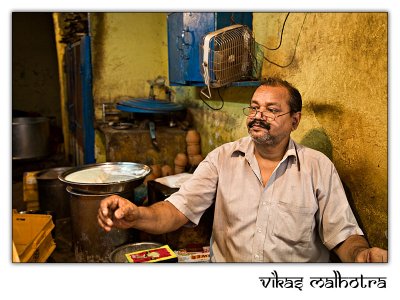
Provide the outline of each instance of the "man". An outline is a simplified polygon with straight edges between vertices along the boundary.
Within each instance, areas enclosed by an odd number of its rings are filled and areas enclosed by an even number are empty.
[[[98,224],[108,232],[112,227],[123,228],[135,228],[153,234],[159,234],[173,231],[184,225],[195,226],[206,209],[215,202],[215,209],[212,236],[210,241],[211,261],[216,262],[329,262],[329,250],[334,251],[343,262],[387,262],[387,251],[379,248],[370,248],[353,215],[337,172],[331,161],[323,154],[295,143],[289,136],[298,126],[301,116],[302,99],[299,91],[287,82],[279,79],[270,78],[256,89],[249,106],[243,110],[247,118],[249,136],[223,145],[210,152],[194,173],[191,179],[184,183],[178,191],[165,200],[148,207],[138,207],[127,200],[117,196],[108,197],[101,202],[98,214]]]

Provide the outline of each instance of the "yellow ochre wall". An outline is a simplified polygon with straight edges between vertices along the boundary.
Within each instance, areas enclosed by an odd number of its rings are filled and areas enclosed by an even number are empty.
[[[345,187],[349,192],[350,201],[353,201],[371,244],[387,248],[388,196],[388,119],[387,109],[388,105],[387,50],[388,19],[386,13],[307,13],[298,13],[289,16],[285,30],[289,37],[286,44],[282,43],[283,51],[270,51],[264,53],[277,52],[270,56],[274,61],[283,62],[290,60],[301,24],[306,17],[297,48],[295,59],[290,67],[282,68],[269,64],[264,64],[263,75],[278,75],[293,83],[303,95],[303,115],[300,126],[292,137],[299,142],[322,151],[332,159],[337,168]],[[254,14],[254,20],[257,42],[269,45],[276,43],[278,30],[285,14]],[[263,31],[256,30],[264,27]]]
[[[289,66],[282,68],[264,60],[262,67],[262,77],[279,76],[294,84],[303,95],[303,112],[300,126],[292,135],[296,141],[324,152],[336,165],[351,202],[372,245],[387,248],[388,201],[388,168],[387,71],[388,13],[334,13],[326,12],[321,13],[291,13],[287,19],[281,46],[278,50],[263,50],[266,59],[283,66],[289,64],[296,48],[294,60]],[[159,75],[168,77],[167,22],[166,13],[91,13],[90,18],[92,41],[93,79],[93,93],[97,120],[101,118],[101,104],[125,97],[147,97],[149,92],[148,80],[153,80]],[[200,100],[199,87],[174,87],[174,101],[185,104],[194,117],[194,124],[202,136],[202,151],[204,155],[219,145],[247,135],[245,120],[241,110],[249,101],[254,88],[250,87],[221,88],[219,94],[213,91],[214,100],[206,102],[217,108],[222,105],[219,95],[224,101],[222,110],[211,110]],[[267,13],[259,12],[253,14],[253,29],[256,42],[271,48],[278,47],[281,29],[287,13]],[[96,138],[96,160],[101,161],[104,157],[102,141]],[[164,98],[164,94],[158,94],[157,98]]]
[[[124,97],[148,97],[150,85],[146,80],[154,80],[158,75],[168,77],[168,59],[166,13],[92,13],[90,18],[92,41],[93,87],[93,93],[95,104],[96,118],[101,119],[101,104],[105,102],[113,102]]]

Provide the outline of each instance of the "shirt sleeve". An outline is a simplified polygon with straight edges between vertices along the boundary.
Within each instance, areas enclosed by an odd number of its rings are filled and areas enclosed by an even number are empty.
[[[357,222],[349,203],[343,186],[336,169],[331,161],[325,163],[320,174],[325,174],[320,177],[320,183],[317,189],[317,197],[319,204],[319,231],[321,239],[326,247],[331,250],[337,245],[348,238],[351,235],[363,235],[363,233]]]
[[[198,225],[201,217],[207,208],[211,206],[215,200],[215,196],[218,182],[218,171],[216,166],[216,162],[218,157],[218,153],[215,149],[207,155],[207,156],[198,166],[190,179],[184,182],[178,191],[166,199],[164,200],[170,202],[190,220],[192,224],[187,224],[193,226]]]

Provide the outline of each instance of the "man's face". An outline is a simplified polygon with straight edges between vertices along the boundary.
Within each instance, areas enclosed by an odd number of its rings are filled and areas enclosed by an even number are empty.
[[[257,110],[257,114],[248,116],[246,122],[249,134],[252,137],[253,141],[259,144],[275,145],[284,139],[289,137],[292,130],[296,129],[300,118],[300,113],[289,114],[290,110],[289,101],[290,97],[289,93],[285,87],[260,86],[255,92],[251,101],[250,106]],[[277,116],[275,119],[266,117],[265,113],[271,116]],[[262,117],[260,112],[264,112]]]

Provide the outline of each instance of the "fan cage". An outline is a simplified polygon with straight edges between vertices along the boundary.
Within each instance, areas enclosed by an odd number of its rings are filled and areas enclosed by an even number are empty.
[[[201,72],[204,78],[208,75],[209,87],[216,88],[224,86],[236,81],[248,80],[252,78],[252,73],[255,61],[255,40],[252,32],[247,26],[243,25],[243,26],[233,29],[225,31],[212,37],[209,42],[208,61],[208,66],[201,68]],[[202,64],[204,64],[204,37],[200,52],[201,54]],[[205,72],[209,73],[206,75]]]

